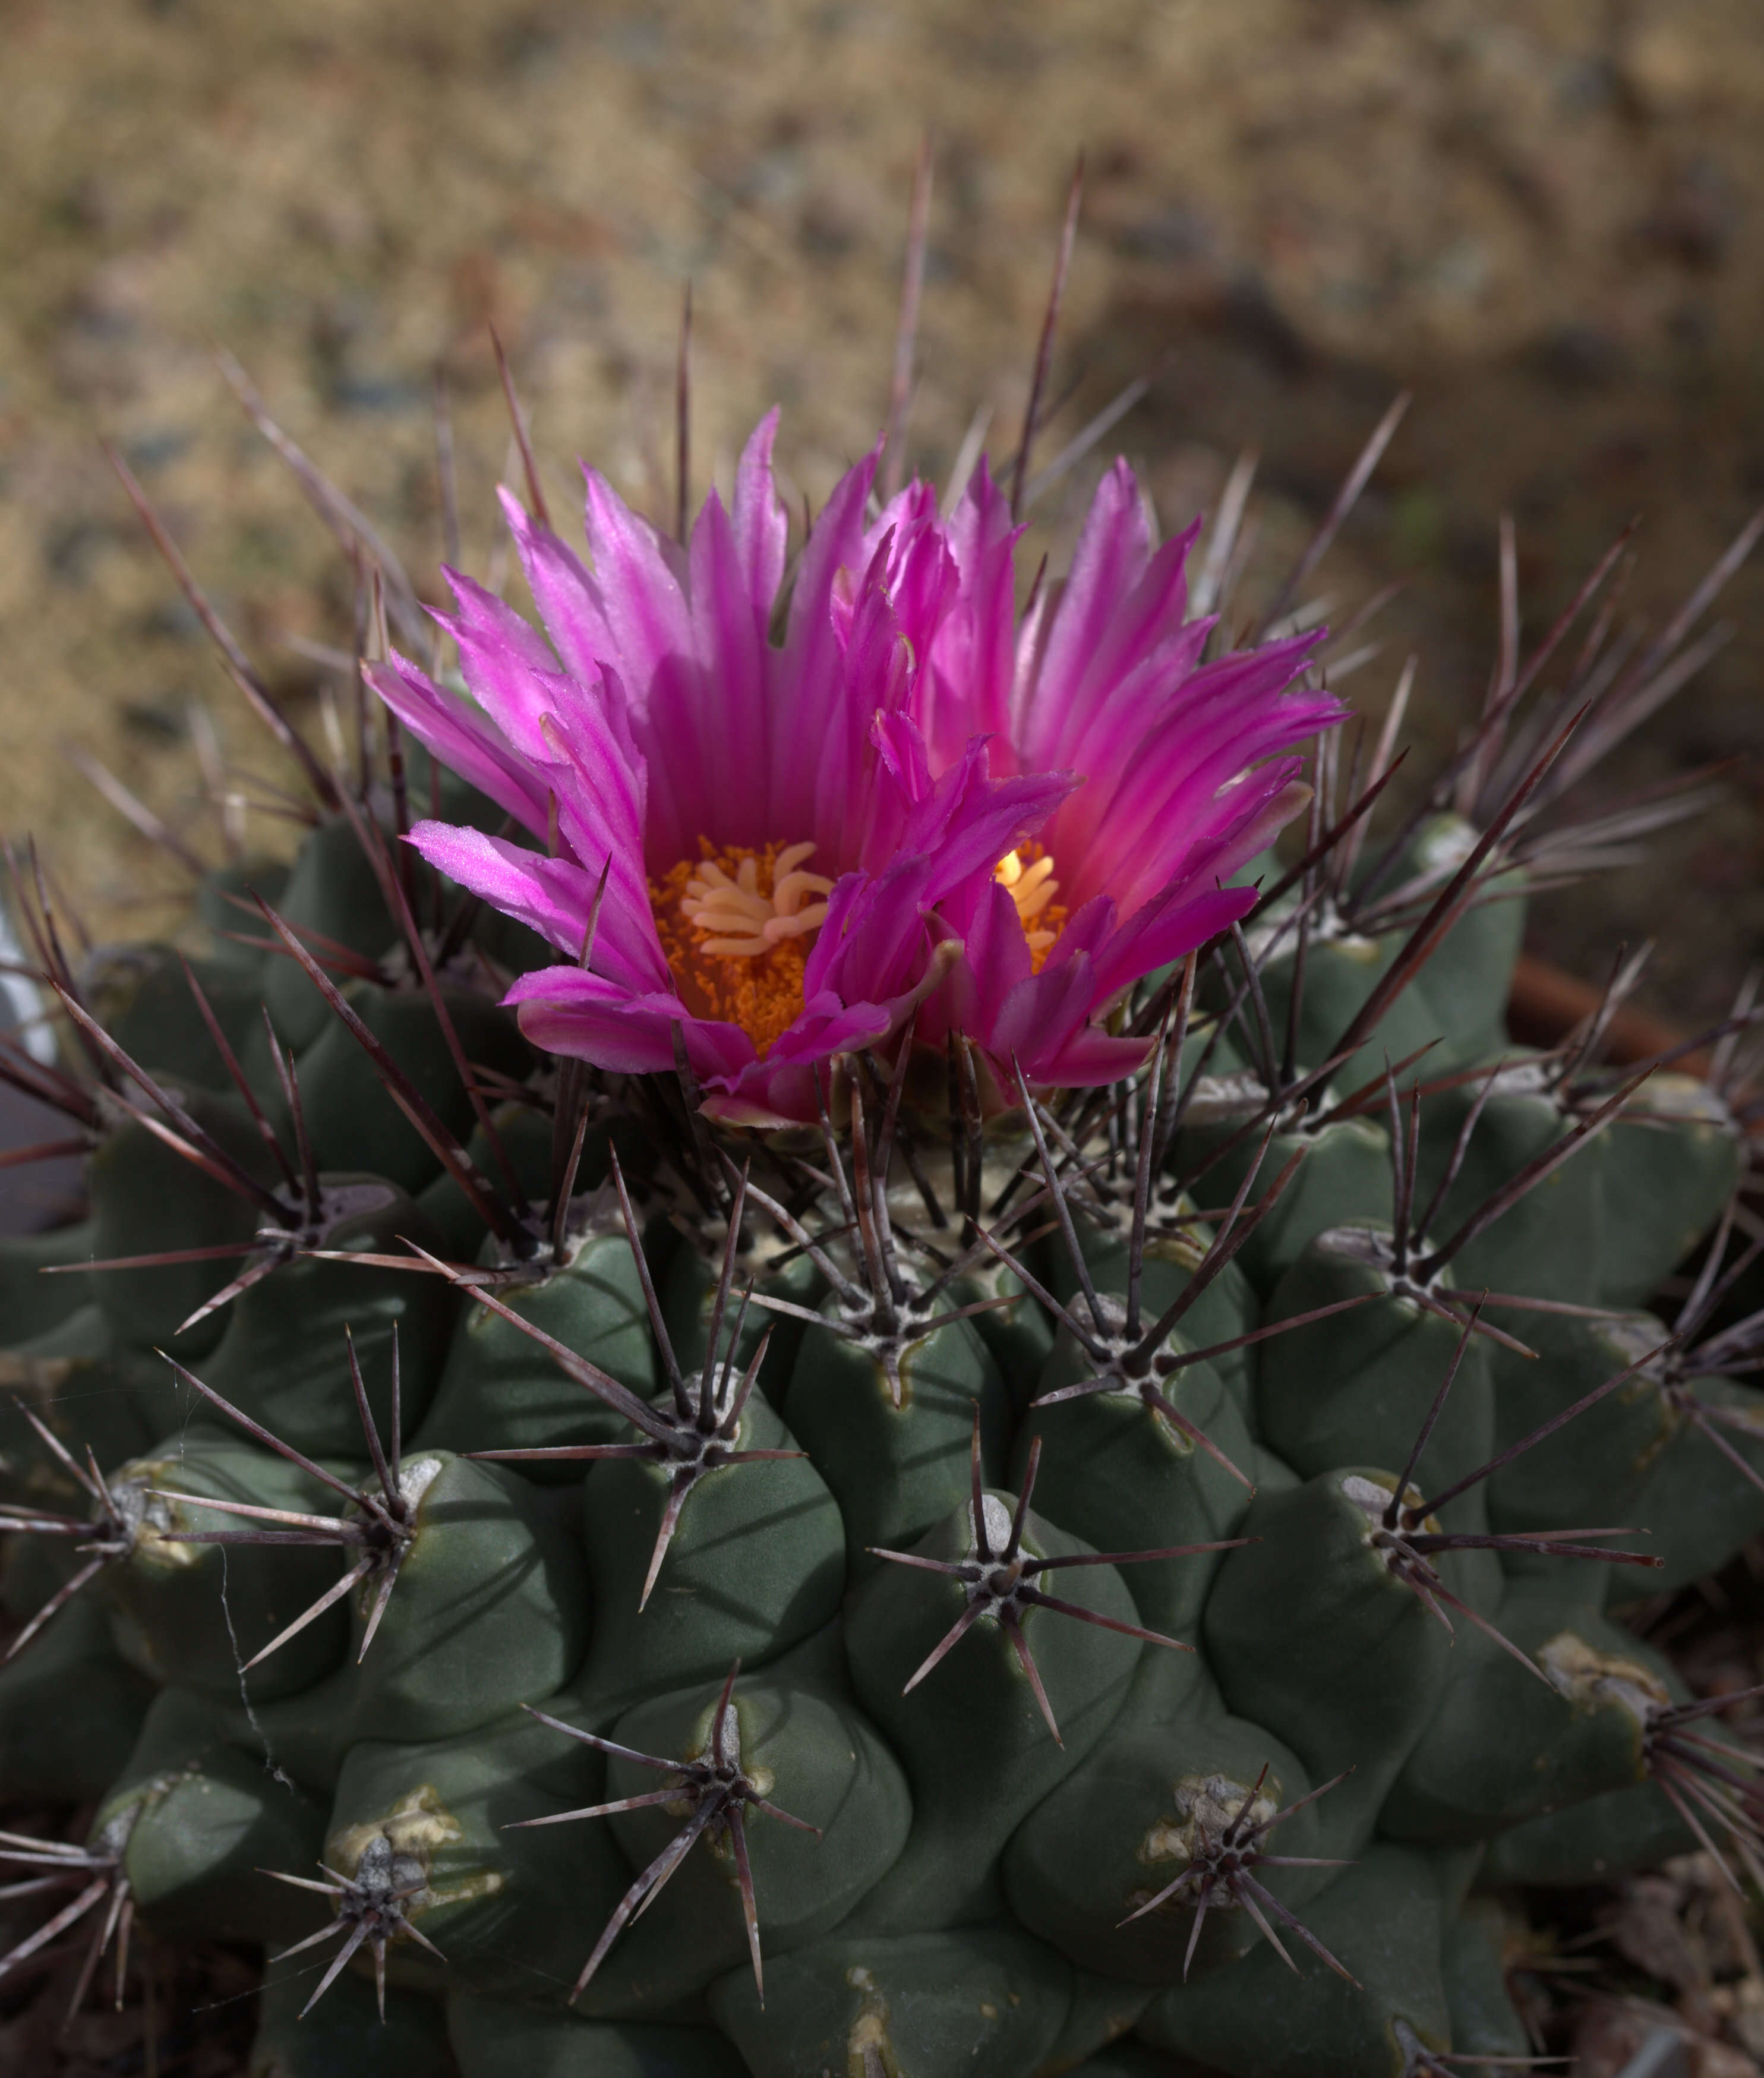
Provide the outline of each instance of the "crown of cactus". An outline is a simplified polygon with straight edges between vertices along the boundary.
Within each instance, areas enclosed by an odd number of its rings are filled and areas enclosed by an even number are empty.
[[[1692,624],[1749,536],[1657,640],[1611,639],[1603,563],[1528,657],[1511,612],[1483,720],[1401,819],[1367,836],[1393,770],[1411,673],[1377,738],[1341,728],[1345,649],[1291,609],[1395,416],[1269,616],[1237,647],[1226,633],[1240,495],[1197,556],[1193,530],[1161,546],[1125,464],[1103,475],[1062,585],[1018,582],[1028,436],[1008,497],[980,466],[951,501],[860,465],[795,542],[770,484],[771,420],[678,540],[640,520],[590,473],[585,564],[553,533],[536,478],[505,507],[543,628],[465,577],[430,619],[388,562],[389,644],[361,674],[382,702],[334,767],[306,744],[172,557],[236,679],[307,775],[307,830],[290,866],[231,853],[196,889],[199,958],[156,944],[73,962],[35,861],[15,858],[15,895],[61,1033],[55,1057],[6,1041],[0,1076],[60,1111],[87,1163],[85,1216],[0,1249],[10,1408],[0,1424],[11,1650],[0,1677],[0,1789],[85,1808],[74,1837],[0,1834],[5,1909],[27,1916],[0,1970],[83,1942],[78,1990],[126,1980],[131,1933],[265,1944],[258,2072],[998,2078],[1189,2071],[1401,2078],[1528,2052],[1502,1972],[1516,1900],[1702,1846],[1758,1880],[1764,1759],[1620,1619],[1627,1606],[1711,1571],[1764,1528],[1764,1315],[1749,1312],[1743,1001],[1704,1060],[1608,1064],[1612,1017],[1641,969],[1620,962],[1599,1011],[1550,1053],[1509,1044],[1503,1016],[1529,891],[1621,855],[1668,811],[1658,799],[1577,816],[1572,783],[1685,674]],[[343,503],[279,432],[319,503],[361,545]]]

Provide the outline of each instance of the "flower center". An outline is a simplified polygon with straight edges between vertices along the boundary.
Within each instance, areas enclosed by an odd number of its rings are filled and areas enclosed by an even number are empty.
[[[1037,841],[1031,840],[1004,856],[995,868],[995,879],[1011,893],[1024,930],[1035,971],[1038,972],[1055,942],[1068,913],[1065,907],[1053,901],[1060,885],[1053,878],[1054,862]]]
[[[761,1058],[803,1009],[803,971],[815,933],[826,916],[832,880],[803,870],[815,849],[813,843],[716,849],[701,837],[699,860],[678,862],[648,892],[663,950],[682,999],[696,1016],[738,1024],[749,1034]]]

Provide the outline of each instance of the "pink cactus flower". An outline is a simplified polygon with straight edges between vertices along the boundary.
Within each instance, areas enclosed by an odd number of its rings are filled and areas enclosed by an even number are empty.
[[[682,549],[630,511],[597,473],[587,472],[589,568],[505,492],[504,503],[545,633],[469,579],[449,574],[458,611],[437,616],[457,644],[469,700],[449,693],[402,657],[369,672],[374,687],[421,741],[509,812],[544,849],[430,821],[411,838],[431,862],[556,946],[560,963],[520,977],[507,997],[536,1045],[618,1071],[667,1070],[682,1047],[712,1115],[754,1125],[811,1118],[832,1057],[889,1043],[915,1012],[925,1041],[960,1029],[980,1045],[1007,1087],[1015,1064],[1038,1084],[1103,1083],[1138,1064],[1145,1044],[1111,1034],[1105,1020],[1135,982],[1199,945],[1251,907],[1253,891],[1224,885],[1300,804],[1295,747],[1341,715],[1327,693],[1291,691],[1319,637],[1308,636],[1202,663],[1211,621],[1187,619],[1183,565],[1195,531],[1157,547],[1133,474],[1119,462],[1098,489],[1064,586],[1016,611],[1016,528],[983,466],[949,520],[916,482],[866,525],[875,457],[843,478],[806,541],[778,645],[769,638],[786,565],[786,521],[771,482],[775,413],[757,429],[740,462],[732,511],[711,494]]]
[[[1344,712],[1327,692],[1294,690],[1321,632],[1201,661],[1214,621],[1188,618],[1184,565],[1200,523],[1159,547],[1134,473],[1118,461],[1096,490],[1062,586],[1039,589],[1020,618],[1014,554],[1020,532],[982,463],[948,523],[936,522],[924,486],[910,486],[882,517],[904,563],[916,526],[934,530],[947,547],[956,574],[932,625],[918,586],[914,640],[924,659],[906,709],[928,751],[922,785],[957,767],[984,734],[991,773],[1015,778],[1059,775],[1066,782],[1045,821],[984,880],[970,880],[941,905],[940,916],[963,950],[918,1027],[933,1042],[953,1025],[982,1047],[1007,1090],[1016,1062],[1036,1084],[1073,1087],[1111,1082],[1143,1060],[1146,1043],[1111,1035],[1103,1020],[1136,982],[1195,949],[1253,906],[1254,890],[1226,885],[1305,801],[1295,749]]]
[[[510,813],[544,849],[435,821],[418,824],[411,840],[432,864],[555,945],[561,962],[520,977],[507,996],[536,1045],[621,1072],[672,1069],[678,1035],[711,1114],[747,1125],[812,1119],[832,1057],[887,1042],[956,957],[939,904],[966,905],[1066,789],[1058,775],[988,776],[984,745],[965,746],[931,781],[911,710],[922,653],[910,639],[916,599],[950,592],[955,570],[937,534],[920,528],[910,543],[865,536],[874,457],[846,474],[812,531],[794,578],[782,646],[768,635],[786,569],[786,520],[771,482],[775,414],[758,428],[740,461],[732,511],[710,496],[683,550],[631,512],[599,475],[587,472],[586,525],[593,571],[505,494],[504,503],[546,635],[471,580],[449,573],[458,611],[437,617],[457,643],[469,701],[454,695],[401,657],[370,671],[375,689],[422,742]],[[604,875],[589,962],[581,962]]]

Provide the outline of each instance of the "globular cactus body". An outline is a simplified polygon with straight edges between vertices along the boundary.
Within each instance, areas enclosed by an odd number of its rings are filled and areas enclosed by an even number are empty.
[[[165,1938],[248,1938],[272,1949],[256,2071],[518,2078],[1138,2078],[1195,2066],[1239,2078],[1404,2078],[1525,2048],[1499,1972],[1499,1915],[1521,1886],[1574,1884],[1720,1838],[1749,1858],[1756,1757],[1622,1621],[1625,1604],[1719,1567],[1764,1525],[1764,1400],[1746,1380],[1763,1334],[1731,1301],[1750,1262],[1729,1210],[1747,1159],[1733,1020],[1708,1075],[1624,1076],[1603,1054],[1632,962],[1589,1022],[1549,1054],[1510,1047],[1501,1024],[1559,726],[1507,737],[1510,703],[1391,839],[1365,836],[1390,745],[1346,803],[1326,734],[1303,866],[1256,862],[1270,899],[1203,881],[1207,927],[1060,1027],[1058,1004],[1109,969],[1107,903],[1068,916],[1045,858],[1002,808],[959,929],[920,827],[990,794],[983,762],[935,771],[876,707],[852,741],[907,775],[896,858],[823,873],[811,844],[690,857],[669,894],[607,836],[644,790],[558,791],[581,730],[605,728],[601,777],[632,753],[589,666],[601,580],[511,507],[565,670],[501,601],[463,581],[450,631],[477,706],[433,685],[414,708],[474,787],[408,760],[311,777],[320,802],[290,870],[231,861],[197,895],[213,944],[188,967],[164,946],[76,974],[41,899],[23,906],[68,1026],[59,1062],[0,1070],[66,1113],[90,1156],[80,1220],[0,1247],[9,1410],[0,1421],[6,1608],[21,1632],[0,1678],[0,1788],[92,1805],[82,1839],[0,1835],[0,1867],[48,1868],[59,1933],[115,1954],[135,1918]],[[913,588],[860,528],[828,562],[813,535],[799,587],[825,586],[833,647],[742,646],[743,670],[834,673],[880,654],[911,678]],[[835,919],[854,945],[883,925],[851,890],[869,874],[912,924],[922,966],[862,999],[812,952],[823,1054],[790,1053],[749,968]],[[780,582],[751,453],[736,506],[643,581]],[[454,878],[511,874],[525,891],[481,909],[399,841],[432,775],[448,802]],[[673,997],[632,949],[631,900],[688,968]],[[1242,683],[1173,608],[1197,682]],[[422,674],[387,664],[369,675],[394,706]],[[599,1037],[552,1048],[565,999]],[[1269,839],[1265,816],[1236,831],[1232,870]],[[699,682],[670,652],[656,701]],[[1226,762],[1195,786],[1215,803],[1241,782]]]

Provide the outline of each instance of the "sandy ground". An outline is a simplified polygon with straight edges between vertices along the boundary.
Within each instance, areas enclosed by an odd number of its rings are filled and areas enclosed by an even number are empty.
[[[274,771],[132,518],[98,446],[118,442],[226,615],[311,725],[319,672],[289,641],[344,638],[352,586],[294,486],[242,419],[213,368],[217,343],[239,355],[283,420],[426,576],[440,551],[431,379],[445,369],[457,424],[465,564],[482,574],[498,555],[489,491],[509,461],[487,323],[508,341],[556,509],[573,503],[572,456],[590,456],[658,515],[668,504],[671,363],[682,284],[695,294],[694,456],[702,489],[768,404],[785,406],[782,455],[793,484],[816,499],[882,421],[912,160],[928,128],[938,165],[911,444],[917,464],[945,469],[976,410],[992,409],[995,451],[1013,447],[1064,189],[1080,145],[1090,177],[1044,455],[1132,376],[1157,368],[1153,392],[1115,437],[1146,469],[1167,526],[1209,500],[1240,445],[1261,450],[1270,551],[1298,536],[1396,387],[1417,394],[1379,484],[1320,578],[1343,612],[1390,574],[1409,576],[1384,655],[1350,689],[1375,710],[1412,645],[1437,741],[1479,692],[1491,654],[1496,515],[1516,514],[1528,624],[1537,628],[1624,519],[1646,515],[1632,607],[1655,614],[1687,586],[1764,492],[1764,400],[1755,346],[1764,281],[1764,42],[1751,0],[1247,0],[1133,4],[667,0],[642,8],[515,0],[4,0],[0,17],[7,111],[0,140],[0,827],[36,832],[102,934],[159,927],[179,875],[94,798],[63,757],[67,741],[99,755],[201,849],[210,845],[191,741],[192,703],[208,703],[236,756]],[[1592,972],[1621,931],[1662,937],[1655,999],[1683,1012],[1715,1007],[1764,937],[1758,779],[1742,765],[1722,805],[1644,869],[1545,907],[1538,943]],[[1729,595],[1737,637],[1675,712],[1653,724],[1627,778],[1754,752],[1763,734],[1764,578],[1753,570]],[[1056,552],[1075,520],[1082,472],[1040,514]]]

